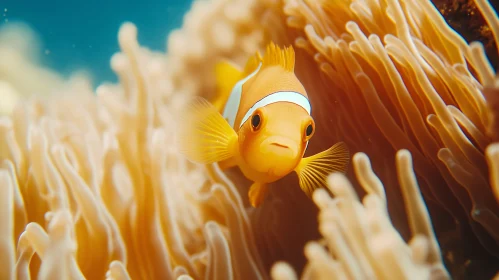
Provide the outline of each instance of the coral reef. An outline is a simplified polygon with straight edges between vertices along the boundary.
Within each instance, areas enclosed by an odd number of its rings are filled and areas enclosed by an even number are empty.
[[[167,53],[154,52],[138,45],[136,27],[126,22],[119,31],[120,52],[111,57],[111,66],[120,78],[119,84],[103,84],[94,92],[84,75],[67,80],[41,67],[14,48],[0,46],[0,56],[12,59],[0,61],[0,95],[7,91],[17,99],[37,91],[29,86],[40,84],[44,97],[23,100],[0,119],[0,220],[0,259],[4,264],[0,279],[270,279],[437,279],[491,279],[498,271],[499,184],[498,103],[499,82],[481,43],[469,43],[453,30],[430,0],[372,0],[358,1],[264,0],[244,1],[211,0],[195,2],[182,27],[170,35]],[[317,190],[310,201],[290,176],[272,185],[270,199],[254,210],[246,200],[249,184],[236,168],[223,174],[216,166],[197,166],[180,157],[176,145],[176,120],[181,119],[186,98],[195,95],[212,99],[216,91],[213,67],[221,57],[240,63],[271,40],[283,45],[293,45],[296,51],[296,73],[306,88],[314,110],[317,131],[306,153],[313,154],[338,141],[346,142],[353,154],[353,165],[347,175],[331,174],[327,188]],[[499,39],[499,18],[486,0],[475,0],[476,6],[489,26],[496,43]],[[16,55],[3,55],[5,49]]]

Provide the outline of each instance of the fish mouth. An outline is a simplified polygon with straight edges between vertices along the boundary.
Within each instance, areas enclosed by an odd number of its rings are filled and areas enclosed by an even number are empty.
[[[262,150],[269,151],[276,151],[274,152],[281,151],[277,153],[283,153],[283,155],[289,154],[288,155],[288,156],[297,154],[297,145],[295,141],[286,137],[275,136],[271,136],[266,139],[262,144]]]
[[[273,142],[269,144],[275,146],[289,149],[289,146],[279,143],[275,142]]]

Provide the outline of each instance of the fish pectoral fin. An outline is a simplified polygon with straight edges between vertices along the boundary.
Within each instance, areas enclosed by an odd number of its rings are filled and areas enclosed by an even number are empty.
[[[251,205],[256,208],[257,207],[262,203],[266,196],[268,192],[268,185],[264,183],[262,183],[254,182],[251,186],[248,194],[249,196],[249,200]]]
[[[238,81],[242,78],[242,72],[237,66],[226,60],[222,60],[215,65],[215,71],[217,90],[217,96],[212,100],[213,105],[217,108],[218,112],[222,112],[223,108],[229,97],[233,88]]]
[[[182,114],[183,118],[179,127],[179,142],[180,152],[190,160],[190,161],[203,164],[208,164],[221,161],[226,160],[235,156],[237,152],[237,140],[238,136],[234,130],[213,105],[203,98],[199,97],[195,97],[193,101],[189,103],[184,113]]]
[[[327,176],[334,172],[340,172],[345,173],[347,169],[350,157],[348,148],[344,142],[338,142],[330,148],[324,151],[309,157],[303,158],[295,169],[295,171],[298,175],[300,188],[311,198],[313,191],[318,188],[325,186]]]

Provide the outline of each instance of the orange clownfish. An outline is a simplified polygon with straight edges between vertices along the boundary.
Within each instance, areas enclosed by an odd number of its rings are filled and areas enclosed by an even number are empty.
[[[252,206],[257,207],[264,199],[268,191],[268,184],[280,179],[293,171],[297,173],[300,187],[310,197],[315,188],[324,186],[326,177],[333,172],[345,172],[349,161],[349,151],[343,142],[337,143],[327,150],[303,159],[307,146],[315,131],[315,122],[311,115],[311,106],[306,91],[294,73],[295,55],[292,47],[281,49],[273,43],[269,43],[264,58],[258,52],[249,59],[243,72],[228,62],[220,62],[216,67],[217,82],[219,90],[218,99],[211,103],[202,98],[196,98],[185,113],[186,119],[181,128],[180,146],[183,154],[192,162],[204,164],[218,163],[221,169],[238,166],[246,178],[254,182],[249,191],[249,199]]]

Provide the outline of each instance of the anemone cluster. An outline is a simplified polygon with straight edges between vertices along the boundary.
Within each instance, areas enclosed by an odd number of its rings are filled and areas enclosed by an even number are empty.
[[[119,84],[102,84],[94,91],[87,77],[77,75],[68,80],[41,66],[26,52],[29,34],[19,30],[0,35],[0,111],[0,225],[0,279],[406,279],[491,279],[499,270],[499,80],[480,42],[468,42],[449,26],[430,0],[283,0],[196,0],[184,19],[184,26],[169,35],[167,53],[153,52],[137,42],[137,28],[131,23],[122,24],[118,35],[121,51],[112,57],[109,64],[119,77]],[[314,154],[341,140],[347,144],[353,156],[348,174],[330,174],[327,187],[316,190],[311,200],[301,191],[292,175],[272,184],[270,197],[259,208],[252,208],[247,200],[248,182],[236,168],[223,173],[216,165],[202,166],[192,164],[179,154],[176,139],[177,123],[190,96],[212,99],[217,91],[213,69],[221,58],[240,64],[271,41],[296,49],[296,75],[304,85],[313,107],[316,131],[306,154]],[[495,41],[499,43],[499,18],[488,0],[474,0],[478,11],[482,14]]]

